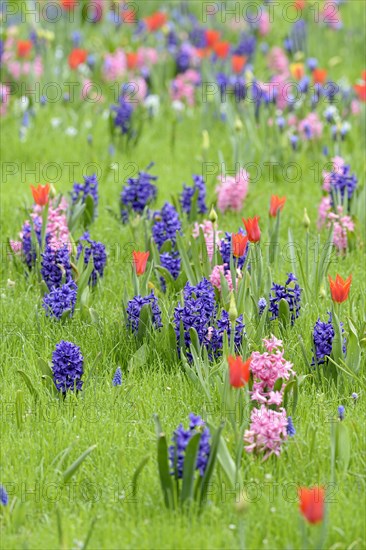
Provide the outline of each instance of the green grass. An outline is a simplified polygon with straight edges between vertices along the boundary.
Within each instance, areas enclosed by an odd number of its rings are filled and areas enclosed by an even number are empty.
[[[139,346],[123,325],[122,299],[125,291],[133,297],[129,251],[144,249],[143,228],[123,227],[108,211],[118,212],[119,193],[130,170],[143,169],[153,160],[153,173],[158,175],[158,206],[180,191],[182,183],[204,170],[201,148],[202,128],[210,132],[210,145],[206,162],[218,163],[220,150],[229,170],[233,170],[230,126],[213,117],[213,105],[198,107],[177,123],[174,149],[171,142],[173,116],[169,107],[163,105],[158,119],[145,122],[140,141],[135,148],[108,157],[109,133],[101,112],[111,103],[108,97],[104,106],[66,107],[57,103],[38,110],[25,142],[18,142],[19,117],[12,114],[2,121],[2,159],[17,166],[18,172],[2,181],[2,269],[1,298],[2,326],[0,388],[2,414],[1,482],[7,485],[11,501],[16,498],[14,509],[1,508],[1,549],[80,548],[95,520],[88,548],[228,548],[241,548],[245,532],[245,548],[279,549],[300,548],[303,542],[295,487],[322,484],[328,488],[329,521],[325,548],[359,550],[366,547],[365,524],[365,363],[354,379],[340,372],[337,387],[322,376],[307,376],[300,385],[298,405],[293,419],[298,434],[286,444],[282,457],[263,462],[244,452],[241,467],[243,482],[238,491],[246,497],[246,506],[239,510],[222,471],[218,467],[209,501],[201,516],[172,513],[165,509],[158,477],[153,413],[158,413],[169,439],[179,422],[185,422],[190,411],[205,415],[209,407],[202,390],[188,379],[169,344],[166,331],[155,333],[147,340],[144,355],[134,355]],[[80,312],[62,325],[45,318],[36,277],[25,278],[6,257],[5,240],[16,237],[26,216],[25,205],[30,206],[29,183],[46,183],[45,164],[58,163],[63,171],[55,186],[59,192],[68,193],[74,181],[80,181],[84,166],[94,161],[101,168],[99,216],[91,228],[92,237],[105,243],[110,254],[104,278],[92,295],[92,306],[101,318],[98,324],[81,319]],[[246,105],[240,115],[244,124],[239,146],[242,163],[256,163],[262,176],[250,186],[243,213],[219,215],[219,228],[236,232],[243,216],[261,215],[264,247],[267,239],[267,215],[270,193],[288,197],[281,219],[281,258],[273,272],[273,281],[283,283],[292,266],[286,254],[287,232],[290,226],[303,254],[306,233],[302,223],[304,206],[311,218],[310,241],[315,242],[317,209],[321,197],[322,145],[333,147],[328,128],[319,144],[305,146],[296,154],[264,126],[256,127],[250,109]],[[352,84],[362,71],[363,3],[349,2],[342,11],[346,30],[336,33],[327,30],[323,41],[313,24],[310,52],[326,66],[332,56],[341,56],[341,62],[334,69],[335,80],[344,74]],[[84,391],[77,396],[68,395],[64,401],[51,397],[41,379],[37,358],[49,361],[55,346],[62,338],[79,345],[85,358]],[[329,274],[353,275],[350,300],[342,306],[341,320],[352,318],[361,340],[365,326],[364,231],[361,205],[357,210],[356,247],[344,257],[333,255]],[[299,344],[300,335],[310,357],[312,328],[319,315],[324,319],[331,307],[328,285],[325,281],[326,296],[302,304],[301,314],[294,326],[283,333],[287,360],[292,361],[298,376],[309,374]],[[338,471],[331,482],[331,430],[340,403],[347,408],[344,423],[350,431],[351,458],[347,472]],[[352,120],[352,129],[340,152],[358,177],[360,190],[364,184],[364,110],[361,118]],[[276,168],[271,182],[267,162],[297,163],[303,172],[293,185]],[[62,483],[62,473],[91,445],[98,445],[65,487]],[[171,317],[178,296],[160,295],[165,325]],[[145,456],[150,458],[139,479],[136,495],[132,490],[132,479],[136,468]],[[321,528],[308,528],[308,549],[317,547]],[[123,387],[114,389],[110,383],[117,365],[123,369]],[[18,370],[26,371],[39,397],[33,398]],[[213,415],[216,425],[225,414],[217,394]],[[215,199],[216,174],[208,178],[209,203]],[[233,452],[234,436],[228,425],[223,432],[229,448]],[[275,45],[285,34],[278,27],[268,42]],[[17,422],[15,399],[23,399],[22,418]],[[77,137],[66,136],[63,129],[73,125],[79,130]],[[57,470],[58,455],[67,448],[71,451]],[[62,128],[51,128],[51,118],[62,118]],[[40,176],[22,171],[35,169],[39,162]],[[259,342],[249,341],[250,350],[259,349]],[[280,336],[280,328],[275,324],[268,329]],[[76,163],[74,175],[64,163]],[[319,178],[314,178],[314,163],[319,165]],[[87,144],[87,134],[93,133],[93,146]],[[357,402],[352,401],[352,391],[360,394]],[[109,168],[112,162],[118,163],[118,171]],[[248,168],[254,179],[254,166]],[[92,131],[84,125],[90,120]]]

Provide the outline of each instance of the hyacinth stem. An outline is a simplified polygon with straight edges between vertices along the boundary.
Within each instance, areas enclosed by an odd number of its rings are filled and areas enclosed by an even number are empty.
[[[44,250],[45,246],[46,232],[47,228],[48,212],[49,206],[49,202],[47,202],[47,204],[43,207],[42,216],[42,220],[41,239],[41,250]]]
[[[306,237],[305,260],[305,266],[306,276],[306,280],[309,281],[309,231],[307,228],[306,233]]]

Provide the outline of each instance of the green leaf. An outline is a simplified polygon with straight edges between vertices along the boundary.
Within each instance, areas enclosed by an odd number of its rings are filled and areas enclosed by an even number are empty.
[[[151,306],[150,304],[146,304],[141,308],[139,318],[139,322],[137,334],[137,339],[141,341],[149,330],[151,323]]]
[[[201,351],[201,346],[199,340],[198,334],[194,327],[191,327],[189,330],[191,342],[191,345],[193,345],[198,355],[200,355]]]
[[[97,446],[98,445],[93,445],[90,447],[79,456],[63,474],[63,483],[67,483],[76,472],[86,458],[94,451]]]
[[[237,480],[237,476],[240,476],[240,472],[237,472],[235,462],[231,456],[229,451],[225,440],[223,436],[221,435],[217,454],[217,458],[230,484],[232,489],[234,488]],[[210,430],[213,431],[213,426],[209,423]]]
[[[188,500],[193,500],[193,495],[195,472],[197,461],[197,457],[202,433],[196,433],[190,440],[186,448],[185,453],[183,473],[183,479],[181,495],[181,502],[182,504]]]
[[[155,422],[158,435],[158,444],[157,442],[158,451],[157,455],[159,475],[165,504],[168,509],[174,509],[174,500],[173,485],[171,477],[169,468],[168,453],[168,448],[165,435],[162,431],[158,415],[154,415]]]
[[[349,333],[347,344],[347,352],[346,361],[350,368],[356,373],[359,371],[361,360],[361,349],[358,336],[357,331],[355,327],[350,319],[348,319]]]
[[[24,392],[21,390],[17,390],[15,399],[16,419],[18,429],[21,429],[23,422],[24,401]]]
[[[132,480],[132,495],[136,497],[138,479],[145,466],[149,460],[151,456],[145,456],[141,461],[137,467],[134,473]]]
[[[282,323],[284,327],[287,327],[290,321],[290,308],[288,302],[283,298],[282,298],[279,303],[279,313],[278,317],[279,319]]]
[[[38,398],[38,393],[35,389],[28,375],[22,370],[17,370],[17,372],[21,375],[29,390],[33,398],[36,399]]]
[[[178,230],[176,233],[176,240],[177,246],[181,259],[183,268],[188,278],[189,282],[193,285],[197,284],[197,280],[189,260],[186,249],[186,246],[181,235]]]
[[[219,447],[220,443],[220,438],[224,423],[221,424],[212,437],[210,454],[204,476],[203,476],[199,502],[201,506],[206,500],[207,494],[209,488],[210,480],[213,474]]]
[[[337,468],[338,468],[345,473],[347,472],[350,460],[351,454],[351,445],[349,431],[347,426],[343,421],[339,421],[336,426],[335,433],[336,442],[335,440],[335,457]]]

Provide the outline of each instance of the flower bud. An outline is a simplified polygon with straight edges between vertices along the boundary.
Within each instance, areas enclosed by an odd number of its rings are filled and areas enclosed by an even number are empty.
[[[239,495],[239,499],[235,504],[235,509],[237,513],[241,515],[242,514],[246,513],[249,507],[249,503],[247,499],[247,495],[245,491],[243,495],[241,494]]]
[[[241,122],[240,118],[237,117],[235,121],[235,130],[236,132],[240,132],[242,130],[243,126],[242,122]]]
[[[234,323],[238,317],[238,313],[236,305],[235,296],[233,292],[231,292],[230,302],[229,311],[229,318],[232,323]]]
[[[303,224],[306,229],[309,229],[310,225],[310,219],[308,215],[307,210],[305,207],[304,209]]]
[[[322,300],[323,299],[326,297],[326,292],[325,287],[326,286],[322,285],[319,291],[319,296]]]
[[[49,197],[52,199],[56,197],[57,193],[55,186],[52,184],[50,184],[50,188]]]
[[[202,133],[202,149],[206,151],[209,149],[210,145],[209,134],[207,130],[203,130]]]
[[[213,224],[217,223],[218,217],[216,211],[212,205],[209,215],[209,219]]]

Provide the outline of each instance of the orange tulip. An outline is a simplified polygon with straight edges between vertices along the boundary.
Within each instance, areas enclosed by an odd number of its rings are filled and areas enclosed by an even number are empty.
[[[131,52],[126,54],[127,66],[128,69],[135,69],[137,65],[138,59],[138,54],[135,52]]]
[[[305,73],[304,67],[303,63],[293,63],[290,65],[290,69],[292,76],[298,80],[301,80],[303,77]]]
[[[313,80],[314,84],[316,83],[320,84],[324,84],[325,80],[326,81],[327,76],[327,72],[325,69],[315,68],[313,72]]]
[[[232,247],[233,255],[238,258],[243,256],[245,252],[247,245],[248,241],[248,237],[247,236],[242,234],[243,233],[238,233],[236,234],[232,234]]]
[[[352,274],[344,281],[337,273],[335,280],[333,280],[329,274],[328,276],[330,287],[331,294],[333,302],[341,303],[347,300],[349,293],[352,280]]]
[[[133,260],[136,272],[138,276],[139,276],[145,273],[147,261],[149,257],[149,252],[147,252],[133,251]]]
[[[44,206],[48,203],[49,197],[50,188],[50,184],[44,185],[46,186],[38,185],[36,189],[33,185],[30,186],[35,203],[40,206]]]
[[[242,361],[241,357],[228,356],[229,372],[229,377],[230,385],[235,388],[240,388],[247,384],[250,376],[250,368],[251,357],[245,362]]]
[[[283,208],[286,201],[286,197],[284,197],[280,198],[280,197],[276,195],[272,195],[271,197],[270,204],[269,215],[272,217],[276,217],[278,210],[282,211]]]
[[[233,55],[231,59],[232,68],[233,72],[239,74],[243,69],[247,61],[247,57],[245,56],[237,55]]]
[[[205,31],[205,35],[207,46],[210,48],[212,48],[216,42],[217,43],[220,39],[220,32],[212,29],[209,29]]]
[[[74,49],[73,49],[68,58],[68,62],[71,69],[75,70],[80,65],[86,61],[88,55],[87,51],[83,49],[76,48]]]
[[[31,40],[19,40],[17,43],[17,53],[18,57],[23,58],[27,58],[32,50],[33,44]]]
[[[246,221],[244,218],[242,219],[247,233],[248,239],[249,241],[254,243],[259,241],[260,239],[261,234],[258,222],[260,218],[257,216],[253,217],[255,218],[248,218]]]
[[[324,517],[324,508],[325,492],[322,487],[315,487],[311,488],[299,488],[300,511],[307,521],[313,524],[317,523],[322,521]]]
[[[153,32],[158,30],[159,29],[163,26],[164,26],[167,21],[167,16],[164,12],[160,12],[158,11],[147,17],[144,20],[146,24],[148,31]]]
[[[230,47],[230,43],[229,42],[225,42],[221,41],[223,42],[216,42],[213,47],[214,51],[218,57],[222,58],[226,58],[229,52]]]

